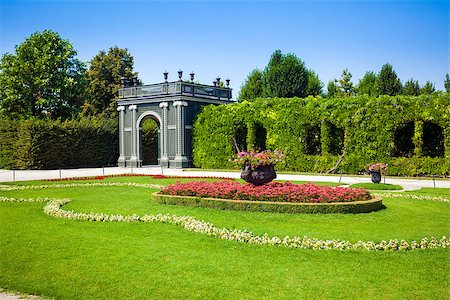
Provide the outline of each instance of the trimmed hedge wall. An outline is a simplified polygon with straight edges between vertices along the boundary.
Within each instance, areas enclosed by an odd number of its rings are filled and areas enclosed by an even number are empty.
[[[193,155],[194,165],[203,168],[230,168],[234,165],[229,160],[236,152],[238,146],[240,150],[257,145],[255,141],[263,139],[255,128],[263,127],[267,133],[264,146],[268,149],[281,149],[287,154],[286,164],[277,165],[277,170],[308,172],[340,172],[352,174],[365,172],[371,163],[382,162],[390,164],[388,174],[408,176],[425,175],[437,175],[448,176],[450,168],[450,93],[436,93],[432,95],[410,96],[381,96],[377,98],[366,96],[330,99],[314,98],[268,99],[262,98],[254,101],[215,106],[207,106],[197,117],[194,126]],[[405,139],[415,147],[408,157],[395,157],[396,153],[406,153],[408,145],[403,145],[393,138],[401,132],[402,125],[414,123],[414,133]],[[239,135],[247,131],[246,145],[239,145]],[[426,153],[434,153],[433,157],[423,156],[424,149],[428,149]],[[429,142],[437,139],[433,144],[424,145],[424,140]]]
[[[34,119],[19,121],[4,120],[0,121],[0,168],[33,169],[46,169],[92,167],[116,165],[118,157],[118,125],[117,120],[93,117],[76,120],[59,121]]]
[[[366,213],[379,210],[384,207],[380,197],[375,197],[371,200],[350,202],[330,203],[298,203],[278,202],[239,200],[231,200],[211,198],[206,198],[186,196],[182,196],[166,195],[156,192],[152,195],[159,203],[164,204],[202,207],[225,210],[255,211],[260,212],[293,213]]]

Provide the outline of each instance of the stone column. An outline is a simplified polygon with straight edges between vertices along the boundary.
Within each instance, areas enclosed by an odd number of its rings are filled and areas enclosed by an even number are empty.
[[[185,152],[185,114],[184,107],[189,105],[188,103],[183,101],[174,101],[173,105],[177,110],[176,117],[177,115],[176,125],[176,129],[177,143],[175,160],[174,160],[176,168],[180,168],[187,167],[189,163],[188,159]]]
[[[118,166],[121,167],[125,167],[126,165],[125,151],[124,130],[124,122],[125,108],[124,106],[120,106],[116,109],[119,113],[119,151]]]
[[[169,167],[168,150],[168,119],[167,121],[168,115],[168,102],[161,102],[159,105],[160,108],[162,108],[162,124],[160,124],[161,128],[160,129],[161,143],[160,148],[161,146],[161,152],[160,165],[163,167]]]
[[[138,137],[136,125],[136,114],[137,106],[135,105],[131,105],[130,104],[129,109],[131,112],[131,127],[132,133],[131,131],[132,139],[131,157],[130,160],[130,166],[135,167],[139,166],[138,165],[137,154],[137,139]]]

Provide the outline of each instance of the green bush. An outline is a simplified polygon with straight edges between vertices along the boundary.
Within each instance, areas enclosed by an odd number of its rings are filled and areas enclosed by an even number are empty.
[[[243,200],[229,200],[223,199],[183,196],[165,195],[157,192],[152,195],[159,203],[164,204],[202,207],[225,210],[232,210],[281,213],[367,213],[384,208],[381,198],[377,197],[370,200],[353,202],[327,203],[300,203],[278,202],[257,201]]]
[[[257,141],[265,141],[265,148],[283,150],[287,156],[285,164],[277,166],[277,170],[309,172],[340,172],[353,174],[366,172],[368,165],[377,162],[389,163],[388,175],[449,175],[450,147],[450,93],[436,93],[432,95],[410,96],[385,96],[375,97],[363,96],[344,98],[324,99],[317,97],[281,99],[277,98],[261,98],[251,102],[244,102],[218,106],[208,106],[198,115],[194,125],[193,156],[194,163],[197,167],[208,168],[231,168],[229,160],[236,152],[235,141],[242,141],[242,132],[247,132],[246,149],[258,146]],[[407,122],[414,122],[414,129],[410,136],[395,140],[395,136],[403,135],[404,127]],[[436,128],[442,132],[441,137],[425,136],[426,132],[436,132]],[[414,144],[414,151],[397,151],[408,147],[408,140]],[[263,130],[254,130],[262,126],[266,132],[265,139],[259,136]],[[400,153],[413,157],[394,157]],[[439,143],[425,143],[439,138]],[[424,126],[433,130],[424,130]],[[320,153],[320,155],[311,155],[311,153]]]
[[[0,167],[5,168],[30,169],[46,169],[92,167],[108,165],[113,165],[117,162],[118,154],[118,139],[117,120],[93,117],[67,121],[34,119],[19,121],[1,120],[0,125],[0,134],[14,136],[2,142],[2,150],[0,154]],[[7,145],[3,149],[3,144]]]
[[[14,148],[15,141],[17,140],[17,128],[18,122],[13,120],[7,119],[1,119],[0,124],[0,168],[5,169],[12,169],[15,165],[15,160],[14,162],[16,152]]]

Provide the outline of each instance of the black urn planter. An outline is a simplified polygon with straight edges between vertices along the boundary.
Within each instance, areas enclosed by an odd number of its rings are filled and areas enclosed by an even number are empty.
[[[241,173],[241,178],[245,180],[246,182],[251,183],[256,186],[260,186],[270,182],[276,178],[276,173],[273,165],[259,166],[254,169],[252,169],[250,163],[246,162],[245,161],[243,169]]]
[[[381,181],[381,172],[379,171],[370,171],[371,177],[371,181],[374,183],[380,183]]]

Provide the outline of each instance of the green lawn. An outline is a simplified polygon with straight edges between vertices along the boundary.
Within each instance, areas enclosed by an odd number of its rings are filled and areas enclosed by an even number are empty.
[[[250,245],[217,239],[190,232],[173,225],[158,223],[109,223],[74,221],[47,216],[43,212],[44,203],[0,203],[0,287],[8,289],[60,299],[125,298],[215,298],[283,299],[304,298],[379,298],[396,299],[401,298],[446,299],[450,285],[448,279],[449,250],[419,250],[399,252],[331,251],[302,250],[279,247]],[[165,206],[152,201],[151,196],[154,189],[130,187],[80,187],[71,188],[0,192],[0,196],[17,197],[34,197],[43,196],[73,199],[64,209],[82,212],[101,212],[111,214],[148,214],[165,213],[190,216],[229,228],[248,229],[258,234],[301,236],[306,235],[313,238],[375,241],[393,238],[411,240],[425,237],[449,235],[449,203],[444,203],[403,198],[383,199],[386,209],[374,213],[355,215],[300,215],[212,210],[204,208]],[[108,178],[109,182],[133,182],[167,184],[181,179],[151,179],[147,177]],[[416,191],[416,195],[450,196],[449,188]],[[68,182],[29,182],[25,184],[56,184]]]
[[[401,186],[392,184],[374,183],[356,183],[358,184],[354,184],[350,185],[350,187],[355,188],[363,188],[369,190],[401,190],[403,189]]]

